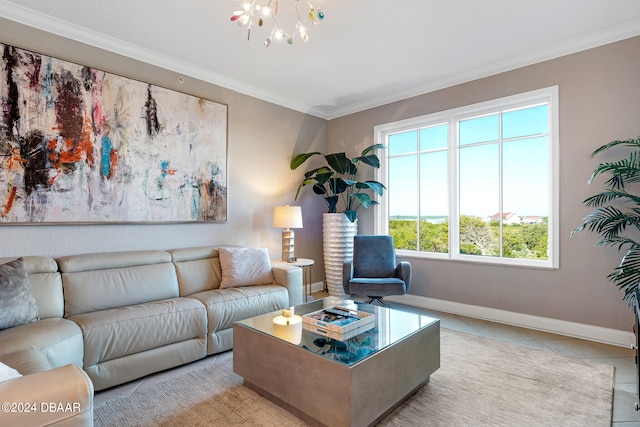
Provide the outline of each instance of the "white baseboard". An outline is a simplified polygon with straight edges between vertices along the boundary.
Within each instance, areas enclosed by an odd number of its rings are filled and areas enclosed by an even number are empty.
[[[324,282],[322,281],[318,282],[313,282],[311,285],[311,292],[319,292],[324,290]]]
[[[385,297],[386,300],[428,309],[501,323],[521,327],[553,333],[623,347],[629,347],[635,344],[635,335],[630,331],[625,331],[536,316],[496,309],[407,294],[403,296],[391,296]]]

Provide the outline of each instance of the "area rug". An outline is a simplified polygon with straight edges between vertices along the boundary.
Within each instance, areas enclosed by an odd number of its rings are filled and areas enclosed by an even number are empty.
[[[382,426],[609,426],[612,418],[613,376],[615,370],[612,366],[569,358],[552,353],[442,328],[441,333],[441,367],[431,377],[431,381],[381,421]],[[232,352],[226,352],[218,356],[211,364],[153,386],[140,387],[129,394],[105,402],[95,407],[94,418],[96,427],[107,426],[306,426],[305,422],[242,385],[242,378],[232,372]]]

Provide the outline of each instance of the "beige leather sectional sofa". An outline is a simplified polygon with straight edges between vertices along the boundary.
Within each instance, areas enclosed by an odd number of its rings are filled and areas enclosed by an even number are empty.
[[[218,247],[197,247],[164,251],[154,250],[73,255],[55,259],[38,256],[23,257],[38,307],[40,320],[0,331],[0,361],[19,371],[23,377],[0,383],[0,402],[43,402],[78,403],[78,411],[39,411],[29,414],[6,411],[0,412],[0,425],[92,425],[93,391],[105,389],[156,372],[194,361],[232,348],[232,326],[235,321],[302,303],[302,273],[299,268],[280,264],[272,266],[273,283],[247,286],[220,287],[223,276]]]

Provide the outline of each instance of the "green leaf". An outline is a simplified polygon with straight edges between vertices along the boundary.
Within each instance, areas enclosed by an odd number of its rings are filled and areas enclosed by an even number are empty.
[[[349,166],[351,162],[346,156],[345,152],[338,153],[325,155],[325,158],[330,167],[338,174],[345,174],[349,170]]]
[[[332,179],[329,183],[330,191],[334,194],[340,194],[344,192],[352,185],[354,181],[346,180],[345,180],[341,178],[335,178],[337,179]]]
[[[344,212],[345,216],[349,219],[349,221],[353,223],[357,218],[357,212],[354,210],[345,210]]]
[[[382,183],[375,181],[371,181],[369,180],[364,182],[360,182],[356,184],[356,188],[363,189],[361,188],[366,188],[370,189],[374,191],[379,195],[382,196],[383,192],[386,188]]]
[[[328,208],[328,213],[335,213],[337,212],[337,208],[338,196],[330,196],[325,198]]]
[[[618,146],[634,147],[636,149],[626,157],[616,161],[599,163],[587,181],[591,184],[598,175],[608,175],[605,190],[584,200],[586,206],[596,208],[584,220],[582,224],[572,231],[572,235],[585,229],[599,234],[602,239],[595,244],[606,246],[617,247],[618,251],[627,248],[627,252],[618,266],[607,276],[624,294],[623,299],[629,302],[635,300],[640,280],[640,244],[633,238],[639,235],[640,227],[640,196],[627,192],[624,188],[628,183],[640,183],[640,137],[634,139],[620,140],[613,141],[598,148],[590,155],[593,156]]]
[[[638,287],[640,274],[640,246],[634,246],[627,251],[620,264],[609,277],[613,280],[614,284],[620,289],[624,291],[624,299],[628,301],[629,299]]]
[[[309,153],[304,153],[296,155],[291,161],[290,165],[290,169],[293,170],[297,169],[299,166],[306,162],[306,160],[315,155],[321,155],[321,153],[317,152],[311,152]]]
[[[618,199],[627,199],[635,201],[636,203],[640,202],[640,197],[634,196],[630,194],[625,191],[611,190],[607,190],[590,197],[584,200],[584,205],[590,207],[595,207],[602,206]]]
[[[616,140],[602,146],[595,150],[590,156],[593,157],[598,154],[611,148],[619,145],[640,147],[640,137],[634,139],[620,140]]]
[[[375,144],[366,148],[362,151],[361,156],[365,156],[370,152],[379,149],[385,149],[386,147],[382,144]]]
[[[604,241],[619,234],[619,232],[624,230],[626,226],[626,215],[621,211],[615,207],[611,206],[598,208],[586,217],[584,225],[589,231],[596,232],[602,235]]]
[[[357,194],[352,194],[352,197],[356,199],[361,203],[364,208],[368,208],[371,204],[371,199],[369,195],[365,193],[355,193]]]
[[[590,177],[587,183],[591,183],[598,175],[606,173],[610,174],[611,176],[607,182],[607,186],[614,189],[624,188],[625,183],[640,182],[640,152],[631,152],[628,159],[623,159],[616,162],[608,162],[599,164]]]
[[[354,163],[350,161],[347,167],[347,169],[345,173],[346,175],[355,176],[357,172],[357,165]]]
[[[298,187],[296,192],[295,199],[296,200],[297,200],[300,194],[302,188],[307,185],[315,185],[314,183],[314,179],[305,179]]]
[[[353,161],[354,163],[361,162],[366,164],[375,168],[379,168],[380,166],[380,161],[377,155],[368,155],[366,156],[362,156],[354,158]]]
[[[314,193],[319,195],[323,195],[327,193],[327,191],[324,186],[319,184],[315,184],[312,189]]]
[[[622,247],[627,246],[631,247],[636,246],[640,246],[640,244],[633,239],[629,237],[623,236],[617,236],[607,239],[606,246],[611,246],[613,247],[618,246],[619,251]]]
[[[316,174],[315,179],[318,183],[319,184],[323,185],[330,181],[333,177],[334,173],[328,169],[325,168],[327,172],[324,172]]]
[[[315,175],[330,174],[334,173],[328,167],[324,166],[305,172],[305,179],[308,178],[312,177]]]
[[[633,214],[629,212],[626,213],[612,206],[598,208],[586,217],[584,223],[576,231],[586,228],[590,231],[599,233],[603,239],[597,244],[611,246],[620,246],[621,239],[621,235],[629,225],[638,229],[640,228],[640,217],[637,213]]]

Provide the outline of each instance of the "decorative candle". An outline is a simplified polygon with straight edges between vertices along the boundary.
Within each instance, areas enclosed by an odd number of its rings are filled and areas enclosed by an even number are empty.
[[[276,316],[273,320],[273,325],[274,335],[279,338],[297,345],[300,344],[302,337],[302,317],[294,314],[294,307],[291,307],[282,311],[282,315]]]

